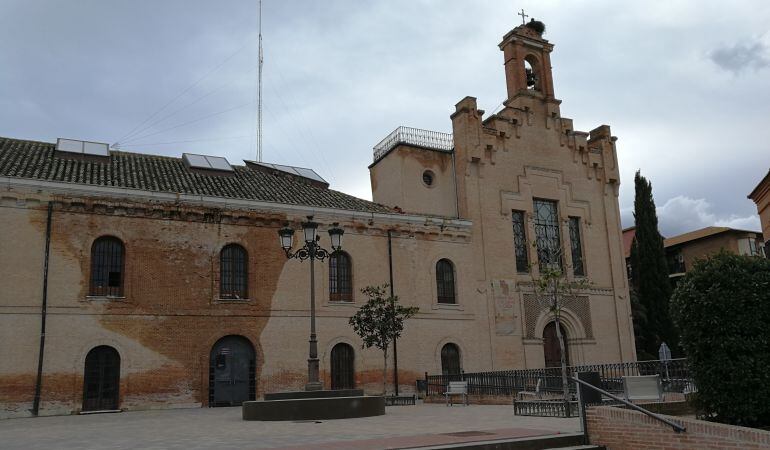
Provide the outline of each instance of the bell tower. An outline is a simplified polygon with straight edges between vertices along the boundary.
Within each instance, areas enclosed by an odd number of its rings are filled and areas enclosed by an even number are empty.
[[[504,54],[504,61],[508,99],[507,104],[520,97],[539,98],[547,102],[557,104],[561,102],[555,99],[554,94],[550,54],[554,46],[542,37],[546,27],[543,23],[533,19],[529,22],[518,26],[504,36],[503,41],[498,45]]]

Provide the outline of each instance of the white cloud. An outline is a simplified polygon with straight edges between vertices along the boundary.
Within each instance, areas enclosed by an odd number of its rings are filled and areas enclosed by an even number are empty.
[[[694,199],[683,195],[679,195],[668,200],[664,205],[657,208],[657,213],[659,221],[659,230],[663,235],[668,237],[709,226],[723,226],[740,229],[755,230],[761,230],[759,218],[757,215],[740,216],[732,214],[726,216],[715,213],[712,204],[705,199]]]

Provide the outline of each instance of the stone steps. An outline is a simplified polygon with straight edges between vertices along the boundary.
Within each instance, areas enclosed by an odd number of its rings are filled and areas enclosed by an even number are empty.
[[[411,447],[408,448],[423,450],[456,450],[460,449],[465,450],[605,450],[605,447],[593,445],[584,445],[584,436],[580,433],[574,433],[549,436],[522,438],[503,439],[431,446]]]

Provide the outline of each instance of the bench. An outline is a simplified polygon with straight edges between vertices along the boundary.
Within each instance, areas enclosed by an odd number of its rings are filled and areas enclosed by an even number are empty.
[[[538,378],[535,386],[534,387],[534,391],[526,390],[518,392],[518,400],[524,400],[528,397],[533,397],[538,399],[542,398],[542,394],[541,390],[542,384],[542,378]]]
[[[461,395],[463,398],[463,403],[466,407],[468,404],[468,385],[467,381],[450,381],[448,385],[447,390],[444,394],[446,399],[446,405],[448,406],[453,405],[452,396],[457,395]]]
[[[647,400],[662,401],[663,397],[663,392],[661,382],[659,375],[650,375],[648,376],[624,376],[623,379],[624,392],[626,399],[630,401],[637,400]]]

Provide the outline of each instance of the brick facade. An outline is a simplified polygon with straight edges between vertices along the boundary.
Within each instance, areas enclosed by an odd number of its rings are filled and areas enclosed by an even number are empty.
[[[404,304],[420,307],[399,341],[399,380],[402,391],[410,391],[425,372],[441,373],[441,347],[451,343],[459,348],[461,369],[472,371],[543,367],[543,330],[549,321],[546,308],[532,301],[532,277],[537,277],[537,252],[528,242],[532,273],[517,273],[510,211],[519,209],[527,214],[527,236],[534,236],[533,199],[548,199],[558,204],[558,220],[563,246],[570,248],[569,217],[580,218],[583,260],[592,285],[563,310],[563,323],[568,336],[569,359],[573,364],[636,360],[621,241],[616,142],[607,125],[586,133],[573,130],[571,119],[561,118],[550,75],[550,44],[527,27],[516,27],[500,44],[505,56],[509,98],[503,111],[485,118],[472,97],[463,98],[452,117],[454,150],[438,154],[424,147],[394,150],[370,167],[375,204],[238,165],[228,177],[187,172],[179,160],[114,152],[103,164],[70,160],[52,152],[50,144],[7,140],[0,142],[0,331],[0,416],[26,416],[34,397],[41,324],[48,204],[52,205],[47,291],[46,340],[42,369],[41,414],[73,413],[82,409],[85,357],[98,345],[112,346],[120,355],[119,408],[208,406],[212,347],[224,336],[242,336],[254,347],[256,394],[300,388],[305,384],[309,326],[309,263],[287,259],[278,244],[277,230],[287,222],[297,229],[308,214],[321,224],[322,246],[329,246],[325,230],[337,222],[345,231],[343,248],[352,258],[353,302],[330,302],[328,264],[316,264],[316,290],[321,380],[330,388],[330,349],[342,342],[355,348],[355,385],[372,393],[381,391],[382,353],[364,349],[346,321],[363,302],[361,287],[388,282],[388,257],[392,254],[395,292]],[[125,246],[123,298],[90,297],[91,244],[101,236],[116,236]],[[234,242],[248,253],[248,299],[219,299],[219,251]],[[450,259],[455,269],[456,304],[438,303],[435,267],[439,259]],[[523,60],[534,61],[542,79],[539,91],[523,86]],[[425,169],[431,169],[437,185],[431,187],[420,181]],[[571,253],[565,252],[566,267],[571,267]]]
[[[663,416],[681,424],[686,428],[685,432],[677,433],[670,427],[639,412],[613,407],[590,407],[586,413],[587,433],[592,444],[605,446],[609,450],[643,450],[647,449],[684,450],[717,450],[734,449],[749,450],[770,448],[770,432],[756,429],[726,425],[681,417]]]

